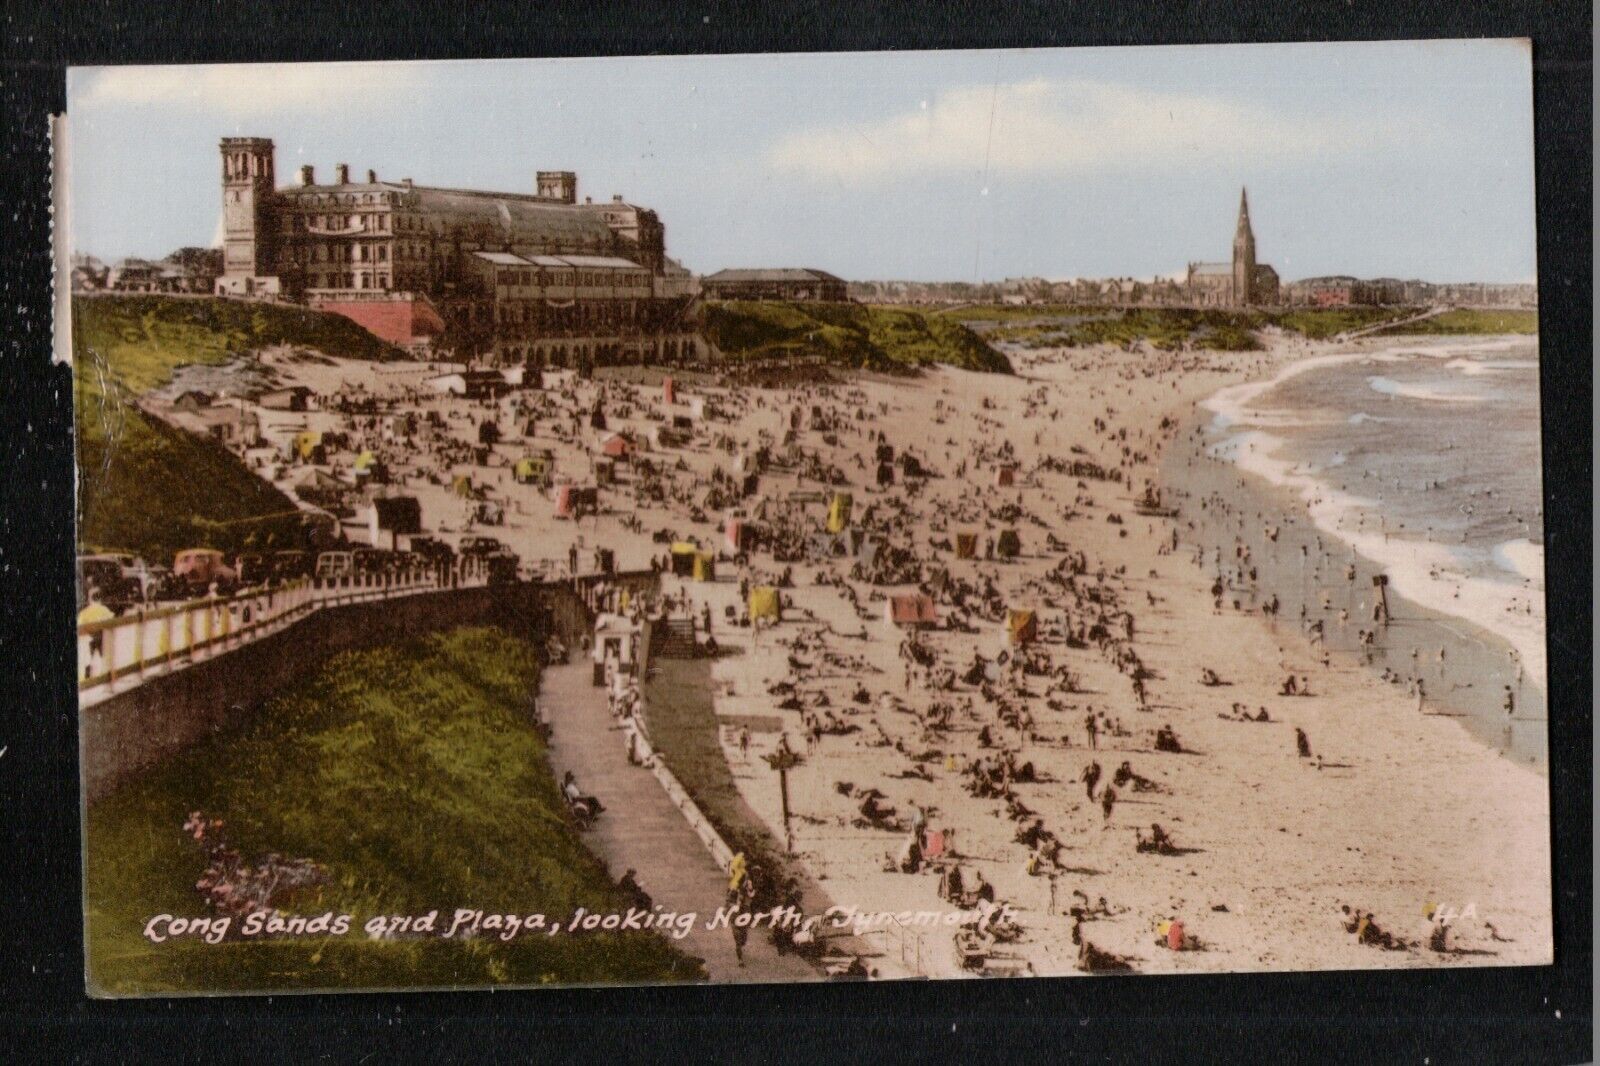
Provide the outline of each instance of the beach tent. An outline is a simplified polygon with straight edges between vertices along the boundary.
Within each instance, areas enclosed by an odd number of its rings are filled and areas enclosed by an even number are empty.
[[[883,462],[877,466],[876,481],[878,486],[892,486],[895,481],[895,475],[893,463]]]
[[[527,455],[517,460],[514,466],[514,476],[517,483],[527,484],[532,483],[547,484],[553,471],[553,461],[549,453]]]
[[[1008,612],[1007,626],[1010,642],[1016,645],[1028,644],[1038,638],[1038,624],[1036,612],[1032,610],[1012,610]]]
[[[895,452],[893,446],[885,442],[880,442],[876,447],[876,461],[881,464],[894,462],[895,458]]]
[[[466,475],[458,475],[454,478],[453,485],[453,491],[458,497],[465,498],[472,498],[474,495],[474,488],[470,477]]]
[[[697,552],[693,557],[692,571],[694,580],[700,582],[715,581],[715,555],[711,552]]]
[[[919,460],[914,456],[907,453],[901,455],[899,461],[905,476],[909,478],[918,478],[924,476],[924,470]]]
[[[938,621],[937,611],[931,597],[918,593],[890,595],[886,605],[886,619],[896,626],[918,628],[936,625]]]
[[[758,586],[751,589],[748,602],[750,616],[752,621],[763,618],[776,622],[781,621],[781,606],[778,589],[766,586]]]
[[[724,543],[728,551],[735,554],[742,553],[749,550],[754,544],[754,529],[747,525],[744,520],[736,518],[726,518],[724,525]]]
[[[354,459],[353,469],[357,472],[369,472],[370,470],[377,461],[374,453],[369,450],[364,450]]]
[[[1020,539],[1016,530],[1008,529],[1001,532],[996,544],[996,554],[1002,558],[1014,558],[1020,555],[1021,549]]]
[[[853,501],[851,493],[834,493],[829,505],[826,526],[827,531],[831,533],[840,533],[850,524]]]
[[[663,403],[669,407],[675,403],[675,384],[672,376],[666,376],[663,381]]]
[[[1014,485],[1017,467],[1013,464],[1003,464],[997,468],[995,478],[995,487],[1010,487]]]
[[[970,532],[956,533],[955,544],[955,554],[957,559],[972,559],[976,557],[977,543],[977,534]]]
[[[303,461],[310,461],[318,448],[322,445],[322,434],[314,431],[304,431],[295,435],[293,442],[293,448],[296,455]]]
[[[685,577],[693,576],[695,567],[695,560],[699,553],[698,546],[691,542],[677,542],[672,544],[670,549],[672,573],[676,576]]]
[[[624,458],[632,452],[633,446],[627,438],[619,434],[613,434],[603,441],[601,447],[602,454],[611,458]]]

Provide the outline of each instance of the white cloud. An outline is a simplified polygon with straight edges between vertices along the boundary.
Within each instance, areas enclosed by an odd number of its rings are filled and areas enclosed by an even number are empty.
[[[113,106],[196,107],[238,115],[254,115],[296,107],[331,108],[345,102],[380,103],[382,94],[408,91],[416,88],[421,79],[417,66],[397,63],[306,63],[173,66],[130,66],[73,69],[69,81],[69,109]]]
[[[1037,80],[996,86],[977,85],[953,89],[896,117],[795,132],[778,139],[767,159],[774,168],[822,179],[868,180],[929,171],[964,171],[974,174],[1048,174],[1223,163],[1252,167],[1279,160],[1302,160],[1396,146],[1405,132],[1404,123],[1394,117],[1341,115],[1289,116],[1262,105],[1218,96],[1156,91],[1098,82]]]

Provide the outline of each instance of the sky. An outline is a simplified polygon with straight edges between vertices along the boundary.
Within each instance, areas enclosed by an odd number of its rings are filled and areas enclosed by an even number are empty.
[[[1287,280],[1333,273],[1449,281],[1535,280],[1532,58],[1526,41],[1413,42],[381,63],[78,68],[68,72],[72,248],[110,260],[218,242],[221,136],[253,135],[275,140],[279,181],[291,182],[304,162],[330,182],[335,164],[427,185],[532,192],[537,169],[576,170],[580,196],[624,197],[660,212],[669,254],[700,274],[728,267],[808,266],[852,279],[977,280],[1179,275],[1188,261],[1229,259],[1240,188],[1248,186],[1258,257]]]

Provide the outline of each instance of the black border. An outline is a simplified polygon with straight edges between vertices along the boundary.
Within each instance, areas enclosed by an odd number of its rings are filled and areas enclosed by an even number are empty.
[[[897,1059],[933,1052],[1007,1062],[1014,1057],[1212,1060],[1227,1057],[1583,1062],[1592,1044],[1592,524],[1592,8],[1570,0],[1246,3],[924,3],[913,9],[863,4],[661,2],[625,7],[595,2],[286,4],[113,2],[52,4],[31,0],[6,9],[0,88],[5,104],[0,305],[5,310],[0,415],[0,747],[0,1054],[54,1060],[408,1056],[444,1061],[563,1056],[752,1061],[777,1053],[808,1058],[849,1048]],[[1538,968],[1125,979],[515,992],[96,1002],[83,997],[76,722],[70,645],[52,620],[71,617],[71,392],[68,371],[49,365],[52,319],[47,114],[63,106],[65,65],[159,62],[448,58],[1482,37],[1531,37],[1534,48],[1550,660],[1553,666],[1550,734],[1557,964]]]

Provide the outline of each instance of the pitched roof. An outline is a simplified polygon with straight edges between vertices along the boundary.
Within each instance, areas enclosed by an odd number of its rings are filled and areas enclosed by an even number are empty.
[[[751,269],[726,269],[707,276],[702,280],[710,282],[773,282],[777,281],[810,282],[826,281],[843,282],[840,278],[828,272],[807,268],[753,268]]]

